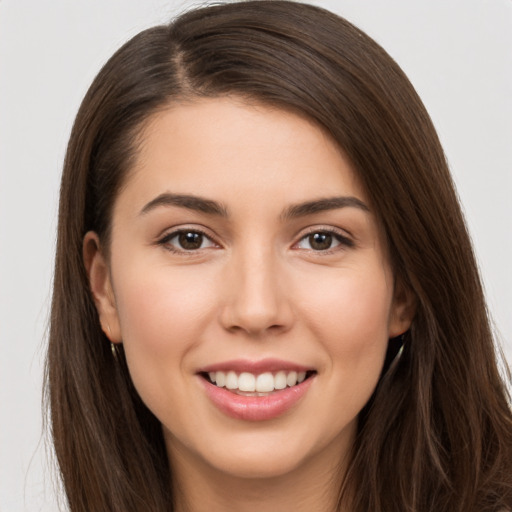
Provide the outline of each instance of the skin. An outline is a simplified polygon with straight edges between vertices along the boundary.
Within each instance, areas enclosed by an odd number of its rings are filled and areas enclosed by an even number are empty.
[[[382,233],[365,194],[347,159],[328,135],[316,125],[295,114],[224,97],[177,104],[153,116],[142,132],[143,142],[135,164],[114,205],[111,245],[108,260],[95,233],[88,233],[84,240],[84,258],[103,329],[114,343],[123,343],[131,376],[142,399],[161,422],[173,472],[178,511],[241,511],[332,510],[336,501],[337,487],[331,483],[343,474],[343,462],[354,440],[357,416],[373,392],[382,369],[388,339],[406,331],[414,314],[410,294],[395,286]],[[306,395],[291,409],[275,419],[256,422],[231,418],[217,409],[206,395],[196,371],[206,365],[236,359],[260,360],[269,357],[297,363],[317,371]],[[176,205],[146,206],[163,193],[199,196],[223,205],[226,215],[207,213]],[[345,206],[292,217],[284,215],[292,205],[337,196],[356,198],[368,207]],[[206,234],[199,250],[181,249],[175,229],[198,230]],[[330,249],[321,249],[311,242],[310,233],[334,232]]]

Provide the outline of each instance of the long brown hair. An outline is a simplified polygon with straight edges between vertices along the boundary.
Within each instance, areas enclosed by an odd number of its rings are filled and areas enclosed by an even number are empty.
[[[170,24],[145,30],[125,44],[103,67],[84,98],[73,127],[63,170],[47,371],[47,388],[55,450],[71,511],[172,511],[171,475],[159,423],[133,389],[121,346],[113,351],[101,329],[82,260],[82,241],[85,233],[93,229],[108,248],[111,213],[116,196],[131,167],[145,121],[158,110],[183,98],[237,95],[252,101],[300,112],[325,128],[342,148],[364,186],[387,237],[396,277],[417,296],[417,314],[403,342],[403,350],[381,379],[371,399],[359,417],[359,430],[348,472],[340,486],[340,499],[351,497],[351,511],[414,512],[489,512],[512,507],[512,418],[507,391],[497,369],[496,356],[484,298],[472,248],[440,143],[425,108],[402,71],[383,49],[349,22],[321,8],[293,2],[262,0],[212,6],[185,13]]]

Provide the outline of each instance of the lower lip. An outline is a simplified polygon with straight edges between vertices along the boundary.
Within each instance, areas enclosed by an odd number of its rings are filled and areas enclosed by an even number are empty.
[[[215,385],[200,377],[207,395],[214,404],[220,411],[229,416],[238,419],[248,421],[264,421],[279,417],[290,409],[302,399],[309,389],[315,376],[311,376],[300,384],[281,390],[273,392],[266,396],[242,396]]]

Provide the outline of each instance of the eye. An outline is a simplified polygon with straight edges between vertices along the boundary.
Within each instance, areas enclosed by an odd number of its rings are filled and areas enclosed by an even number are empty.
[[[340,246],[352,247],[353,243],[350,239],[336,232],[328,231],[322,231],[318,230],[310,233],[300,239],[296,246],[297,248],[315,251],[328,251],[336,248]]]
[[[165,246],[171,250],[177,252],[188,251],[195,251],[211,247],[216,247],[216,245],[210,238],[200,231],[189,229],[184,229],[170,233],[160,240],[160,244]]]

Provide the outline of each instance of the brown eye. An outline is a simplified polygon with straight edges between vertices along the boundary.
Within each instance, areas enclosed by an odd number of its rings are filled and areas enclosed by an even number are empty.
[[[311,251],[320,252],[324,251],[324,252],[335,249],[349,248],[354,246],[353,240],[335,231],[322,231],[320,230],[311,232],[300,239],[295,248]]]
[[[314,233],[308,236],[309,246],[310,244],[311,249],[320,251],[329,249],[332,245],[333,240],[333,236],[329,233]]]
[[[203,239],[204,238],[202,234],[197,232],[181,232],[178,236],[178,242],[181,248],[185,250],[196,250],[202,247]]]
[[[164,246],[173,252],[187,252],[196,251],[209,248],[216,247],[216,244],[206,235],[200,231],[190,230],[185,229],[172,232],[159,241],[159,244]]]

